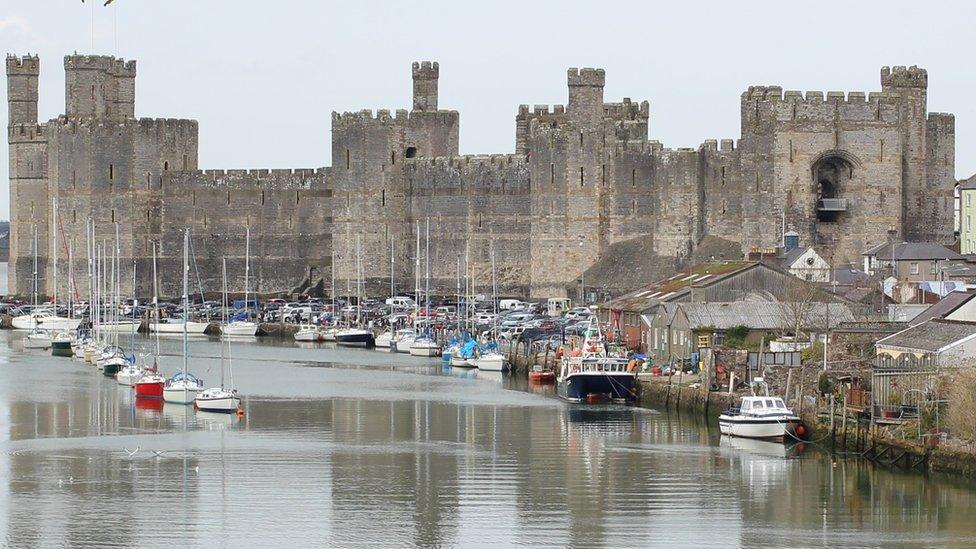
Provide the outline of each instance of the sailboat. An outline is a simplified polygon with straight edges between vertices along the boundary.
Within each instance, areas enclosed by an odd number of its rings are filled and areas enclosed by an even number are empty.
[[[31,332],[22,339],[24,349],[46,349],[51,347],[51,337],[48,332],[39,328],[37,322],[37,318],[33,310],[27,317],[30,323]],[[37,309],[38,291],[37,250],[37,229],[35,224],[33,231],[33,245],[34,249],[32,282],[33,304],[33,308]],[[15,321],[19,318],[24,317],[16,317]]]
[[[245,261],[244,290],[244,307],[243,318],[232,320],[224,323],[221,330],[222,334],[230,336],[244,336],[249,337],[257,335],[258,325],[251,320],[249,302],[249,260],[250,238],[249,226],[246,230]],[[226,300],[224,306],[227,307]]]
[[[227,334],[221,334],[221,377],[219,386],[207,389],[197,394],[193,404],[199,411],[229,413],[234,412],[239,408],[241,400],[236,389],[226,389],[224,383],[224,342],[227,341],[227,354],[229,363],[231,346]],[[222,306],[225,317],[227,304],[226,273],[226,257],[223,261],[223,301]]]
[[[396,335],[394,331],[394,326],[390,325],[386,331],[376,337],[375,343],[377,348],[390,348],[393,344]],[[390,241],[390,298],[395,297],[394,266],[394,240],[391,236]]]
[[[130,332],[130,345],[131,361],[116,374],[117,384],[125,386],[132,386],[134,382],[141,378],[143,374],[143,367],[136,363],[135,352],[135,326],[133,326]],[[134,297],[136,292],[136,265],[133,260],[132,286]],[[133,297],[133,305],[131,309],[132,315],[132,320],[135,320],[136,311],[135,298]]]
[[[183,352],[182,369],[166,382],[163,391],[163,401],[180,404],[189,404],[193,403],[197,395],[202,389],[202,382],[187,371],[188,353],[188,330],[187,323],[183,322]],[[189,308],[188,287],[189,257],[189,229],[185,229],[184,237],[183,294],[183,311],[187,313]]]
[[[426,323],[423,334],[418,335],[413,341],[409,351],[412,356],[431,357],[440,356],[441,350],[439,345],[430,334],[430,313],[429,281],[430,275],[429,248],[429,217],[426,220],[426,230],[425,237],[426,241],[425,262],[426,268],[424,297],[425,317]],[[417,251],[418,257],[417,265],[419,269],[419,223],[418,226],[418,247]],[[417,293],[420,293],[419,282],[418,284]],[[415,327],[417,320],[417,314],[415,314]]]
[[[357,295],[356,318],[356,325],[336,332],[335,336],[337,344],[342,346],[371,347],[375,346],[375,336],[372,330],[366,329],[361,327],[361,318],[363,298],[361,287],[362,282],[361,249],[360,235],[357,235]]]
[[[152,365],[145,368],[141,377],[133,383],[135,393],[137,400],[141,398],[162,398],[166,379],[159,373],[158,358],[160,354],[159,341],[159,332],[154,333],[155,345],[155,351]],[[156,245],[154,241],[152,250],[153,258],[153,317],[158,320],[159,316],[158,297],[158,287],[156,267]]]
[[[507,358],[497,350],[497,286],[495,276],[495,259],[494,248],[492,245],[491,254],[492,297],[493,311],[493,324],[490,334],[491,339],[486,344],[477,348],[477,357],[467,360],[472,364],[482,371],[494,371],[503,372],[507,367]]]
[[[53,281],[54,285],[53,302],[53,315],[37,319],[40,327],[52,333],[55,333],[62,330],[75,331],[80,323],[80,319],[74,319],[70,317],[59,316],[58,305],[58,250],[57,246],[58,242],[57,237],[59,226],[57,212],[57,198],[55,197],[52,204],[52,224],[51,228],[52,238]],[[64,352],[64,344],[57,347]],[[70,352],[70,342],[67,346]]]

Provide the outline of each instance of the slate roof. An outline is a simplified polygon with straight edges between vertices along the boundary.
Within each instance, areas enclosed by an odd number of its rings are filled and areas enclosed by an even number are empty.
[[[662,302],[673,301],[691,291],[691,286],[706,286],[761,264],[759,262],[741,261],[706,261],[683,270],[679,273],[613,299],[612,303],[613,307],[626,311],[644,311]],[[607,305],[601,303],[601,308]]]
[[[946,347],[957,343],[965,339],[976,336],[976,323],[970,322],[951,321],[940,319],[931,319],[923,323],[886,337],[879,340],[876,345],[886,347],[894,347],[919,351],[936,352]]]
[[[798,247],[791,250],[785,254],[784,259],[784,265],[787,267],[791,267],[797,260],[801,256],[810,248],[808,247]]]
[[[976,174],[966,179],[959,181],[959,189],[976,189]]]
[[[677,305],[685,314],[692,329],[711,327],[722,330],[742,325],[759,330],[776,330],[793,328],[798,316],[803,317],[802,328],[825,328],[828,323],[833,327],[843,322],[853,322],[855,318],[849,307],[843,304],[833,303],[829,305],[829,318],[827,304],[819,303],[811,303],[799,304],[738,301],[738,302],[706,303],[682,303]]]
[[[899,242],[892,245],[886,242],[867,249],[862,255],[869,256],[876,256],[878,260],[889,261],[893,256],[895,261],[964,259],[963,256],[935,242]]]
[[[974,297],[976,293],[962,292],[950,292],[939,301],[932,305],[909,322],[912,327],[932,319],[943,319],[964,304]]]

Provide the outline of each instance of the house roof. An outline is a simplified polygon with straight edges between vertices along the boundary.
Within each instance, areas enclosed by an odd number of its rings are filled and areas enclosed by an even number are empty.
[[[791,250],[784,255],[784,265],[788,268],[792,266],[810,247],[809,246],[805,247],[798,247]]]
[[[892,334],[905,329],[909,326],[907,322],[889,321],[857,321],[853,322],[843,322],[831,330],[833,333],[866,334]]]
[[[912,326],[920,324],[931,319],[943,319],[964,304],[974,297],[976,297],[976,293],[962,292],[950,292],[939,301],[929,307],[914,318],[908,323]]]
[[[929,260],[964,259],[964,257],[940,244],[933,242],[899,242],[890,244],[886,242],[870,248],[861,254],[865,256],[876,256],[878,260],[890,261],[893,256],[894,261]]]
[[[970,322],[951,321],[942,319],[932,319],[881,339],[877,342],[876,346],[895,347],[919,351],[935,352],[958,343],[965,339],[976,336],[976,323]]]
[[[867,281],[871,276],[866,273],[849,265],[844,265],[832,270],[833,280],[837,282],[840,285],[852,285],[859,282]]]
[[[771,330],[788,329],[794,327],[799,317],[802,328],[825,328],[829,325],[836,326],[843,322],[853,322],[855,318],[849,307],[844,304],[836,303],[829,304],[817,303],[775,303],[741,301],[735,302],[685,303],[675,304],[686,316],[692,329],[709,327],[722,330],[742,325],[759,330]]]
[[[644,311],[660,303],[673,301],[687,294],[693,286],[698,287],[707,286],[761,264],[759,262],[743,261],[707,261],[690,267],[670,277],[658,281],[613,299],[612,303],[613,307],[628,311]]]
[[[967,178],[959,181],[959,186],[960,190],[976,189],[976,174]]]

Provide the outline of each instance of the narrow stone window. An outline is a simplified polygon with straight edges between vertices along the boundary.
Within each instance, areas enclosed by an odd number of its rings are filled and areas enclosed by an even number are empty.
[[[261,204],[262,206],[265,205],[265,192],[263,189],[261,192]]]
[[[231,198],[230,191],[227,191],[226,196],[226,204],[229,205],[231,204]]]
[[[386,193],[384,188],[381,192],[381,206],[384,207],[386,206]]]
[[[550,183],[554,185],[554,165],[552,162],[550,165]]]
[[[721,170],[721,184],[723,187],[726,183],[726,167],[722,165]]]
[[[794,160],[794,154],[793,141],[789,139],[789,161],[792,163]]]
[[[146,212],[146,219],[149,223],[151,214],[150,215],[150,210],[147,209]]]
[[[116,220],[115,211],[113,208],[111,211],[111,222],[114,223],[115,223]]]
[[[579,172],[580,176],[579,179],[580,183],[580,187],[584,187],[584,168],[580,166]]]
[[[481,228],[482,228],[483,218],[481,213],[479,213],[478,216],[478,227]]]
[[[295,195],[296,205],[299,204],[300,200],[300,191],[298,190],[297,189]]]
[[[632,187],[636,187],[636,169],[632,169],[632,179],[631,184],[632,182]]]
[[[147,171],[146,174],[147,190],[150,190],[151,188],[151,173]]]
[[[606,185],[606,165],[604,164],[602,165],[601,166],[601,175],[602,183],[605,187]]]
[[[408,158],[412,158],[416,157],[417,153],[417,148],[415,147],[407,147],[405,153],[405,157]]]
[[[195,191],[191,191],[191,201],[192,205],[196,206],[196,198]]]
[[[91,87],[91,100],[94,101],[95,99],[95,87],[93,84]]]
[[[883,161],[884,155],[884,147],[885,143],[883,139],[881,141],[880,139],[880,144],[879,161]]]
[[[637,200],[635,199],[632,200],[632,205],[631,212],[632,214],[636,214],[637,204]]]
[[[182,154],[182,168],[185,172],[188,168],[188,158],[186,154]]]
[[[582,130],[579,135],[579,140],[580,148],[582,149],[584,145],[583,140],[584,138]]]
[[[164,171],[168,171],[168,161],[164,161]]]
[[[727,205],[726,200],[723,199],[721,203],[721,213],[724,214],[725,214],[727,209]]]
[[[77,219],[76,210],[72,210],[72,223],[76,223],[77,221]]]
[[[350,150],[346,148],[345,162],[345,166],[348,171],[350,168]]]
[[[554,215],[554,200],[551,200],[550,203],[550,215]]]
[[[391,164],[395,164],[396,160],[396,155],[395,151],[391,151]]]
[[[76,187],[76,172],[74,169],[72,172],[72,188],[75,189]]]

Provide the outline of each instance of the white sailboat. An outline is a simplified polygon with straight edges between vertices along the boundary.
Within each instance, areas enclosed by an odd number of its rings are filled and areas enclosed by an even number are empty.
[[[207,389],[199,393],[194,400],[195,407],[200,411],[209,412],[231,413],[238,410],[241,400],[236,389],[230,388],[225,388],[224,369],[224,343],[227,342],[227,362],[231,362],[231,347],[229,337],[225,334],[221,335],[221,377],[219,386]],[[222,305],[224,318],[226,324],[227,293],[226,284],[226,257],[223,261],[223,301]]]
[[[372,330],[362,327],[361,321],[362,305],[364,296],[361,287],[362,283],[361,248],[361,241],[359,235],[357,235],[357,295],[356,318],[356,325],[339,330],[335,334],[335,338],[338,345],[344,346],[365,347],[369,348],[375,346],[375,337]]]
[[[496,319],[490,332],[491,336],[488,349],[483,351],[480,346],[477,352],[478,356],[467,361],[483,371],[493,371],[502,372],[506,370],[508,365],[506,356],[497,350],[497,321]],[[495,276],[495,259],[494,248],[492,245],[491,254],[493,318],[497,319],[497,286]]]
[[[125,386],[131,386],[143,376],[143,367],[137,363],[135,352],[135,326],[133,326],[129,334],[130,338],[130,349],[132,361],[128,363],[116,373],[117,384]],[[136,285],[136,264],[133,260],[132,285],[133,298],[132,315],[134,321],[137,307],[135,303]]]
[[[429,218],[426,218],[426,224],[425,237],[426,241],[425,246],[425,287],[424,296],[425,318],[427,322],[423,333],[418,333],[410,346],[409,351],[412,356],[429,357],[433,357],[440,356],[441,352],[440,346],[430,334],[430,314],[429,282],[430,274],[429,251]],[[416,263],[419,272],[419,222],[418,225],[418,236],[417,253],[418,259]],[[419,281],[416,293],[420,294]],[[415,327],[417,320],[417,314],[415,314]],[[417,312],[419,315],[419,308]]]
[[[28,315],[28,319],[31,332],[22,339],[24,349],[46,349],[51,347],[51,335],[45,330],[39,328],[36,315],[33,311]],[[35,224],[33,231],[33,246],[34,248],[32,281],[33,305],[36,310],[38,297],[37,244],[37,229]],[[23,317],[18,317],[13,320],[16,320]]]
[[[251,320],[249,304],[249,262],[250,234],[249,227],[246,230],[245,261],[244,290],[244,303],[245,319],[225,322],[221,329],[222,333],[229,336],[246,337],[254,337],[257,333],[258,325]],[[226,302],[224,306],[226,308]]]
[[[391,348],[395,339],[394,326],[390,325],[387,330],[376,337],[375,344],[377,348]],[[395,295],[394,268],[394,240],[391,236],[390,241],[390,296],[392,299]]]
[[[188,328],[187,323],[183,323],[183,346],[182,369],[166,382],[163,391],[163,401],[178,404],[189,404],[193,403],[197,395],[202,389],[203,383],[187,371],[188,353]],[[183,294],[183,306],[185,314],[189,312],[188,288],[189,256],[189,229],[186,229],[184,235]]]
[[[80,319],[58,316],[58,244],[57,235],[59,226],[58,223],[57,198],[55,197],[52,204],[52,224],[51,228],[52,240],[51,244],[52,248],[52,261],[54,290],[53,297],[53,315],[39,320],[40,327],[52,333],[56,333],[59,331],[75,331],[80,323]]]

